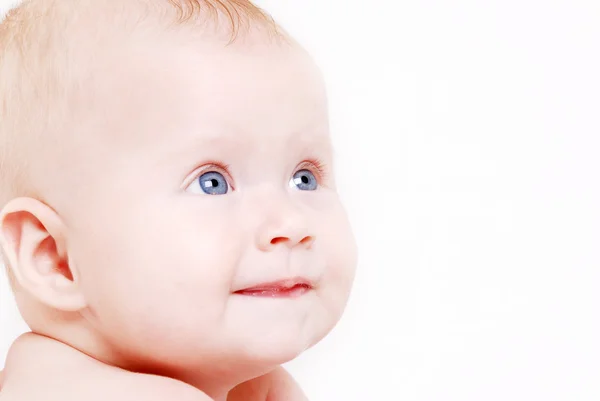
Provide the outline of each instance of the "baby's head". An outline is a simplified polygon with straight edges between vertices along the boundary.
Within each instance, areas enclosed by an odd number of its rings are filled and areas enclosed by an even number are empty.
[[[349,295],[356,261],[353,235],[336,191],[324,83],[310,57],[263,13],[246,1],[120,0],[99,1],[33,0],[11,13],[0,29],[0,50],[1,246],[11,274],[20,311],[33,331],[59,339],[109,364],[180,377],[209,367],[215,375],[247,369],[259,371],[290,360],[325,336],[339,320]]]

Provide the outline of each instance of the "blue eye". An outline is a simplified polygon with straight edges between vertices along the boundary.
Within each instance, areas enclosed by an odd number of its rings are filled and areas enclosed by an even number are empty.
[[[306,191],[315,191],[318,187],[318,183],[316,178],[313,173],[308,170],[304,169],[295,173],[290,183],[290,186],[294,186],[301,190]]]
[[[195,188],[191,188],[192,192],[199,193],[201,192],[210,195],[222,195],[226,194],[229,190],[229,185],[226,179],[221,173],[211,171],[203,174],[195,180],[192,184]],[[200,188],[198,191],[197,187],[199,186]],[[196,185],[196,181],[199,185]]]

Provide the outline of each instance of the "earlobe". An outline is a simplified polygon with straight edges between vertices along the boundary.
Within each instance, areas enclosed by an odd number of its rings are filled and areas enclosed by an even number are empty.
[[[80,310],[86,307],[85,299],[79,286],[79,280],[76,270],[70,265],[66,244],[66,229],[57,213],[49,207],[41,202],[31,198],[18,198],[9,202],[0,213],[0,245],[12,272],[16,285],[47,306],[61,311],[72,312]]]

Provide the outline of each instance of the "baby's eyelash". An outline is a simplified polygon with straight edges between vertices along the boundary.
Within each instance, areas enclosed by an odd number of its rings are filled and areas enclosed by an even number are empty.
[[[213,160],[208,162],[202,166],[195,169],[194,171],[184,183],[183,187],[186,187],[192,183],[202,175],[206,172],[211,171],[217,171],[223,174],[227,178],[229,182],[233,189],[233,185],[231,183],[231,177],[229,174],[230,165],[222,163],[218,161]]]
[[[229,173],[230,165],[213,160],[196,169],[194,173],[184,182],[183,187],[187,187],[196,179],[206,172],[216,170],[225,175],[233,189],[232,179]],[[319,158],[312,158],[306,160],[299,165],[296,171],[307,169],[311,170],[318,176],[319,184],[324,185],[329,176],[328,165]]]
[[[322,161],[321,159],[317,158],[312,158],[314,159],[309,159],[304,162],[300,165],[300,169],[310,168],[312,166],[315,171],[319,176],[320,180],[325,181],[328,177],[328,168],[327,164]]]

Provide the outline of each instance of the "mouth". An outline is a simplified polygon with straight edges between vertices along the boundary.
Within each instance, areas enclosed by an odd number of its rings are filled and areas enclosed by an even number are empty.
[[[292,279],[282,280],[274,282],[264,283],[251,287],[234,292],[234,294],[258,297],[283,298],[292,298],[299,297],[307,293],[313,289],[312,283],[308,280],[301,278],[296,278]]]

